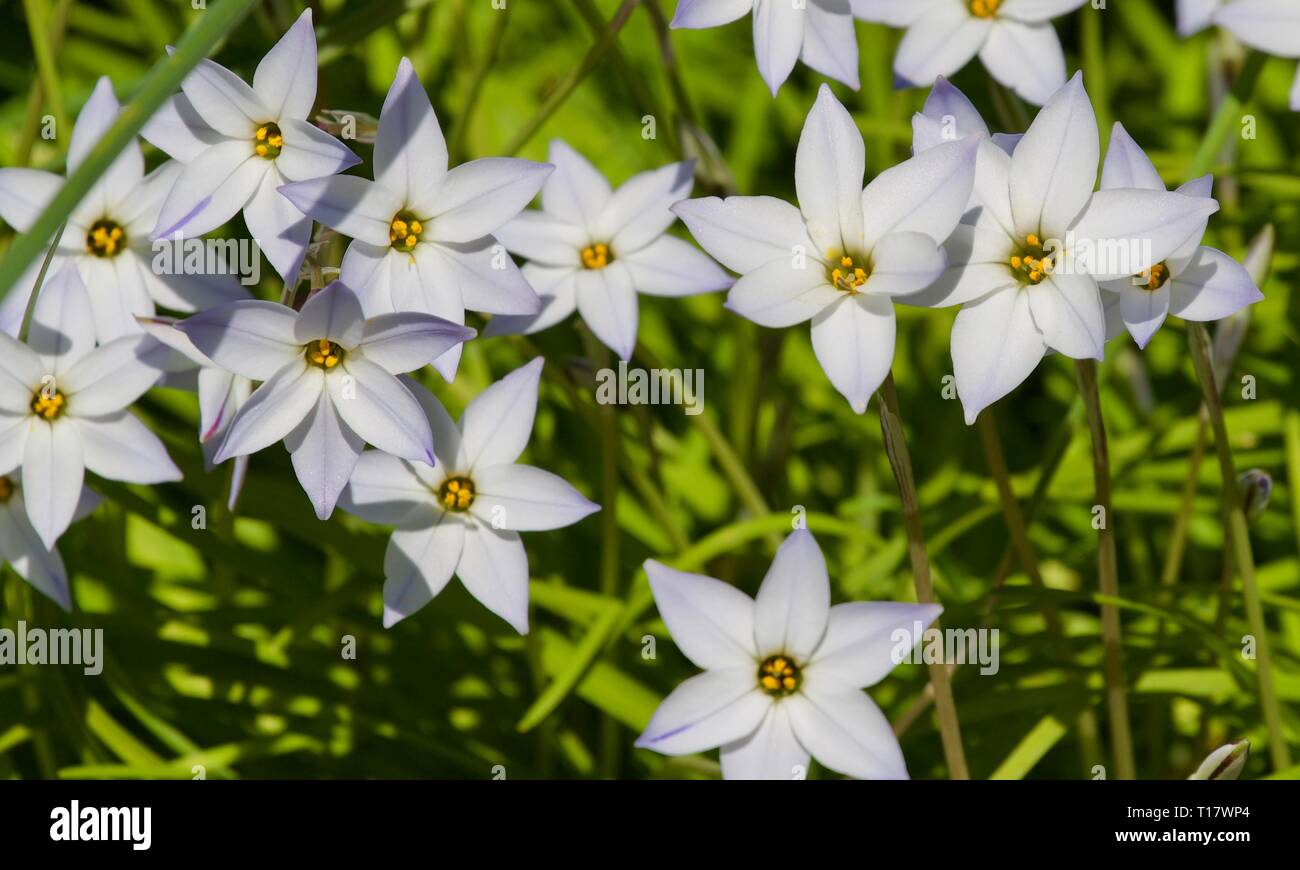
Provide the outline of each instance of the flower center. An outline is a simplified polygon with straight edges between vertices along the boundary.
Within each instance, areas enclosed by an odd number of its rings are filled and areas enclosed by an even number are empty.
[[[56,389],[43,387],[34,393],[31,403],[31,409],[34,414],[48,421],[52,421],[59,417],[66,409],[66,397]]]
[[[120,225],[110,219],[104,218],[97,221],[91,226],[86,235],[85,243],[87,251],[95,256],[103,258],[114,257],[124,249],[126,244],[126,239],[124,231]]]
[[[1002,0],[969,0],[968,5],[971,14],[979,18],[991,18],[995,16],[1001,4]]]
[[[268,160],[274,159],[280,155],[284,142],[280,128],[275,123],[269,122],[258,127],[255,133],[255,153],[259,156]]]
[[[1138,286],[1148,291],[1153,292],[1162,288],[1171,279],[1171,272],[1165,261],[1152,266],[1151,269],[1141,274],[1139,278],[1145,277],[1147,279],[1145,284],[1138,284]]]
[[[0,504],[8,503],[15,491],[15,487],[12,481],[7,477],[0,476]]]
[[[1027,236],[1019,252],[1011,256],[1009,262],[1011,268],[1021,282],[1033,285],[1039,284],[1045,277],[1051,273],[1055,265],[1056,250],[1049,254],[1038,235],[1032,233]]]
[[[345,351],[337,344],[326,339],[320,339],[305,345],[305,357],[308,363],[328,371],[338,365],[345,356]]]
[[[797,691],[801,683],[801,674],[800,669],[791,658],[785,655],[776,655],[768,658],[761,663],[758,672],[759,687],[766,693],[774,697],[785,697]]]
[[[390,224],[390,230],[389,234],[391,246],[400,250],[410,251],[417,243],[423,230],[422,224],[414,214],[408,211],[403,211],[395,215]]]
[[[584,269],[593,270],[603,269],[614,259],[606,243],[595,243],[582,249],[580,256]]]
[[[475,495],[474,483],[467,477],[451,477],[444,481],[438,489],[438,500],[446,510],[459,513],[467,511],[474,501]]]
[[[846,253],[841,254],[837,260],[832,251],[830,258],[832,262],[838,263],[838,266],[833,266],[830,271],[829,278],[832,285],[838,290],[851,294],[856,294],[869,277],[869,271],[866,265],[865,258],[855,261],[854,257]]]

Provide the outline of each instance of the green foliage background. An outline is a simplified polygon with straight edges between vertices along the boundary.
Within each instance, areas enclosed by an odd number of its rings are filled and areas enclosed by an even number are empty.
[[[317,522],[279,447],[256,454],[236,517],[222,510],[227,473],[203,473],[192,395],[156,389],[139,406],[186,474],[184,483],[147,488],[92,481],[106,502],[62,539],[77,608],[66,616],[4,567],[0,623],[104,628],[108,660],[99,678],[68,667],[0,668],[0,777],[190,777],[197,763],[212,777],[491,777],[501,764],[509,777],[717,777],[716,756],[669,759],[631,747],[659,700],[694,669],[675,648],[651,606],[640,565],[648,556],[719,577],[753,594],[798,505],[829,558],[835,600],[914,598],[898,501],[873,407],[857,417],[815,363],[806,327],[766,331],[722,310],[723,293],[682,300],[642,297],[639,364],[705,370],[704,415],[692,418],[673,406],[597,406],[591,379],[609,358],[572,320],[528,340],[497,338],[469,342],[456,383],[424,378],[455,414],[486,385],[541,352],[547,360],[535,433],[524,460],[566,477],[606,509],[569,529],[525,535],[533,579],[533,633],[522,639],[453,583],[431,605],[388,632],[380,624],[384,530],[342,514]],[[800,64],[774,101],[756,73],[748,19],[716,30],[671,32],[667,54],[649,4],[671,18],[672,0],[645,0],[585,77],[582,63],[620,4],[611,0],[510,0],[504,14],[486,0],[314,2],[321,55],[318,108],[377,113],[401,55],[411,56],[453,146],[453,162],[505,153],[535,119],[542,122],[518,154],[544,161],[548,139],[562,136],[616,182],[689,153],[704,154],[696,195],[727,190],[793,199],[794,144],[821,77]],[[901,308],[894,370],[921,497],[921,511],[946,625],[999,627],[1003,665],[996,677],[958,670],[955,694],[972,776],[1087,778],[1110,757],[1083,749],[1075,716],[1089,706],[1104,724],[1090,447],[1070,361],[1054,356],[996,410],[1017,493],[1035,510],[1030,532],[1049,589],[1034,590],[1014,560],[978,435],[943,391],[952,312]],[[1199,398],[1182,323],[1171,320],[1142,354],[1125,337],[1109,345],[1101,386],[1111,445],[1126,666],[1139,776],[1185,777],[1215,745],[1248,737],[1256,748],[1244,776],[1300,776],[1300,769],[1271,770],[1252,668],[1238,653],[1248,628],[1238,592],[1216,627],[1224,538],[1212,446],[1198,469],[1183,568],[1172,589],[1159,584],[1196,435]],[[1237,143],[1235,164],[1218,166],[1221,205],[1206,241],[1237,256],[1267,222],[1277,229],[1277,256],[1226,389],[1227,420],[1238,469],[1263,468],[1277,482],[1270,507],[1251,527],[1288,741],[1300,751],[1300,501],[1300,427],[1297,275],[1300,123],[1285,105],[1295,62],[1269,60],[1252,105],[1259,137]],[[0,5],[0,164],[62,170],[68,136],[39,138],[40,115],[54,113],[65,132],[100,74],[127,100],[155,61],[201,13],[170,0],[11,0]],[[1170,2],[1113,0],[1103,12],[1087,7],[1056,22],[1072,70],[1082,66],[1104,130],[1121,119],[1171,184],[1182,181],[1219,98],[1208,87],[1221,36],[1175,37]],[[869,176],[909,155],[911,118],[927,92],[891,89],[897,32],[858,21],[862,90],[833,86],[866,135]],[[213,56],[245,77],[302,8],[297,1],[260,2]],[[931,709],[922,709],[900,738],[913,777],[947,776]],[[905,664],[870,692],[894,722],[908,721],[927,683],[923,667]],[[1026,117],[991,91],[976,62],[954,78],[998,130],[1021,131]],[[36,9],[58,73],[42,95],[27,16]],[[1059,607],[1068,639],[1061,650],[1045,637],[1044,607]],[[1041,471],[1063,449],[1058,470],[1032,500]],[[207,506],[208,529],[191,529],[193,506]],[[1241,399],[1242,376],[1256,378],[1258,398]],[[340,656],[344,636],[356,638],[356,661]]]

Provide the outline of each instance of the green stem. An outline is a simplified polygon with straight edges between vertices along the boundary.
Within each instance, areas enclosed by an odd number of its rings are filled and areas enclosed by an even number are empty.
[[[48,110],[55,120],[55,126],[60,138],[70,137],[71,130],[66,130],[62,94],[47,15],[49,5],[36,0],[23,0],[24,11],[28,22],[29,33],[36,62],[38,79]]]
[[[0,288],[11,288],[91,188],[108,169],[121,151],[131,143],[144,125],[166,98],[172,94],[192,68],[209,53],[219,40],[233,29],[257,0],[223,0],[213,5],[181,39],[172,55],[158,63],[148,75],[134,98],[121,111],[117,119],[61,187],[27,232],[17,238],[0,266]]]
[[[1092,99],[1099,129],[1102,136],[1102,149],[1101,154],[1103,161],[1107,150],[1112,123],[1109,101],[1109,89],[1101,22],[1102,18],[1102,10],[1084,9],[1081,16],[1082,26],[1082,36],[1083,64],[1087,72],[1087,89]]]
[[[49,247],[37,275],[26,305],[18,336],[19,342],[26,342],[30,329],[36,303],[40,290],[44,283],[48,271],[67,223],[61,225]]]
[[[615,39],[640,0],[624,0],[597,40],[580,63],[555,89],[543,102],[536,113],[518,132],[502,150],[502,156],[513,156],[524,146],[594,68],[614,43]]]
[[[1098,552],[1099,589],[1102,595],[1112,599],[1119,596],[1117,561],[1111,505],[1109,455],[1103,416],[1101,411],[1096,361],[1076,359],[1076,376],[1083,399],[1092,441],[1096,503],[1102,508],[1102,526],[1099,531]],[[1122,654],[1121,623],[1118,609],[1115,605],[1102,603],[1101,609],[1104,662],[1103,668],[1113,755],[1118,779],[1133,779],[1137,775],[1127,701]]]
[[[910,558],[918,601],[922,603],[938,603],[931,578],[910,457],[902,427],[895,385],[891,374],[887,376],[878,393],[881,427],[887,454],[899,490]],[[962,743],[959,723],[947,666],[942,663],[931,663],[929,669],[943,749],[951,780],[970,779]],[[940,627],[937,619],[933,627]]]
[[[1267,58],[1258,50],[1251,50],[1247,56],[1241,72],[1228,96],[1221,103],[1185,175],[1189,179],[1195,179],[1212,171],[1232,131],[1240,124],[1242,111],[1251,98]]]
[[[1256,670],[1261,704],[1269,738],[1271,759],[1275,770],[1282,770],[1291,766],[1289,750],[1284,738],[1280,708],[1274,684],[1269,640],[1254,570],[1254,560],[1233,458],[1215,377],[1210,339],[1205,326],[1198,322],[1188,322],[1189,344],[1197,376],[1201,383],[1203,398],[1213,428],[1222,479],[1224,506],[1228,521],[1227,532],[1231,549],[1231,559],[1241,579],[1248,622],[1256,643],[1257,665]]]

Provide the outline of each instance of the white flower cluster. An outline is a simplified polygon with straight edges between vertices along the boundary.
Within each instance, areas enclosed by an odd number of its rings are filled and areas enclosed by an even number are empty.
[[[600,509],[557,475],[516,462],[530,439],[543,361],[535,358],[471,401],[458,423],[410,373],[431,365],[450,382],[474,330],[464,326],[466,309],[491,314],[487,335],[541,331],[575,312],[623,360],[636,349],[639,293],[670,298],[728,289],[726,308],[767,328],[811,322],[812,348],[831,383],[860,414],[892,368],[896,304],[961,307],[951,334],[955,379],[967,422],[1025,380],[1047,353],[1101,359],[1106,341],[1126,329],[1142,347],[1170,313],[1192,320],[1216,320],[1262,298],[1243,267],[1200,241],[1216,206],[1208,176],[1172,192],[1119,124],[1102,168],[1096,118],[1080,74],[1069,80],[1050,19],[1081,6],[1074,0],[681,0],[674,25],[709,28],[752,12],[760,70],[774,93],[798,60],[856,87],[853,16],[908,27],[896,61],[900,80],[934,87],[914,126],[913,157],[867,180],[864,141],[851,115],[824,84],[802,127],[793,171],[798,206],[767,196],[690,199],[694,165],[684,161],[637,175],[615,190],[589,161],[558,140],[545,163],[490,157],[453,167],[433,105],[408,60],[401,61],[377,122],[371,179],[341,174],[359,161],[348,148],[307,121],[316,98],[316,41],[307,11],[257,65],[251,86],[221,65],[203,60],[142,133],[171,159],[146,176],[140,146],[132,142],[71,215],[24,332],[35,267],[12,289],[0,316],[0,554],[37,588],[68,608],[71,598],[55,541],[94,504],[83,475],[150,484],[181,477],[158,439],[128,409],[153,384],[195,382],[209,461],[237,463],[232,505],[250,455],[281,441],[320,520],[336,508],[394,528],[384,562],[384,626],[411,616],[457,575],[472,595],[522,633],[528,630],[528,561],[519,533],[567,526]],[[755,601],[723,582],[646,563],[655,601],[680,649],[706,672],[685,682],[662,704],[637,745],[672,754],[720,747],[726,777],[797,778],[811,757],[852,777],[905,778],[903,755],[882,713],[862,691],[891,671],[895,630],[934,622],[939,606],[887,602],[832,605],[825,561],[811,533],[797,530],[780,548]],[[337,281],[316,289],[300,307],[254,299],[233,283],[204,275],[159,274],[151,265],[152,242],[213,232],[239,213],[293,296],[316,222],[350,239]],[[992,134],[971,103],[943,78],[978,53],[993,76],[1042,108],[1024,136]],[[1182,6],[1278,53],[1298,47],[1265,38],[1295,36],[1296,18],[1281,0],[1238,0],[1214,12],[1212,2]],[[0,170],[0,217],[27,230],[63,180],[31,169]],[[102,79],[76,122],[67,162],[73,171],[120,112],[108,80]],[[667,231],[679,217],[711,258]],[[1268,14],[1289,23],[1269,34]]]

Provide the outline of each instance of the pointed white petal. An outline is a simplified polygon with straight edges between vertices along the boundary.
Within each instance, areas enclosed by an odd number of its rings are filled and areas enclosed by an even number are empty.
[[[376,316],[365,321],[363,335],[356,352],[394,375],[413,371],[426,365],[455,345],[474,337],[475,331],[431,315],[403,312]]]
[[[998,9],[999,15],[1029,23],[1038,23],[1047,21],[1058,16],[1064,15],[1083,6],[1089,0],[1005,0]]]
[[[332,176],[284,185],[279,190],[299,211],[347,236],[378,246],[390,247],[389,231],[394,217],[403,207],[401,196],[384,185],[354,176]]]
[[[1208,217],[1218,211],[1218,202],[1212,199],[1191,197],[1178,193],[1132,189],[1101,190],[1094,195],[1070,231],[1075,249],[1081,252],[1091,248],[1095,255],[1091,264],[1081,258],[1076,265],[1099,280],[1110,280],[1135,275],[1168,258],[1199,231]]]
[[[983,46],[993,27],[992,20],[971,16],[963,4],[947,2],[935,5],[924,17],[909,26],[899,46],[894,62],[895,76],[911,86],[923,87],[931,84],[940,76],[950,77],[968,63]]]
[[[22,487],[28,516],[46,549],[52,549],[71,521],[80,498],[84,476],[83,452],[78,427],[63,420],[54,425],[40,421],[33,421],[24,444]]]
[[[832,684],[823,686],[813,678],[805,678],[805,690],[784,701],[796,738],[819,763],[840,773],[860,779],[907,779],[908,775],[901,749],[886,717],[864,692]]]
[[[308,299],[294,321],[294,340],[300,345],[326,338],[350,350],[359,345],[364,335],[365,319],[360,302],[354,291],[340,281],[334,281]]]
[[[540,377],[544,361],[540,356],[513,371],[481,392],[465,409],[459,428],[462,435],[461,450],[455,466],[468,472],[478,468],[515,462],[527,445],[531,432],[536,408]]]
[[[444,513],[434,505],[434,495],[427,484],[417,475],[411,463],[378,450],[373,450],[362,453],[339,500],[339,507],[369,522],[411,529],[435,525]]]
[[[306,121],[291,119],[284,119],[279,122],[284,139],[283,149],[274,162],[277,168],[287,181],[303,181],[339,173],[359,163],[360,159],[340,141]]]
[[[428,250],[421,253],[421,270],[428,266],[435,288],[453,287],[464,308],[496,314],[530,315],[540,310],[540,300],[505,250],[492,236],[485,236],[467,243],[436,243],[425,246]]]
[[[945,307],[974,301],[994,291],[1019,285],[1010,267],[1009,261],[1015,249],[1013,241],[1002,230],[962,224],[958,226],[944,247],[948,262],[948,266],[933,285],[918,293],[896,298],[896,302],[927,307]]]
[[[206,124],[229,139],[243,140],[251,145],[252,137],[259,124],[276,119],[250,86],[228,69],[210,60],[203,59],[181,84],[184,94]]]
[[[786,258],[772,261],[749,272],[736,281],[727,297],[726,307],[739,315],[763,326],[779,328],[804,322],[841,301],[846,295],[828,283],[825,264],[816,259],[803,260],[799,268]]]
[[[816,315],[812,323],[812,341],[815,355],[832,384],[849,402],[855,413],[864,413],[872,394],[880,385],[891,368],[895,341],[895,317],[890,299],[865,294],[844,298]]]
[[[637,292],[659,296],[680,297],[726,289],[733,285],[733,280],[709,257],[686,241],[670,236],[662,236],[639,250],[622,258]]]
[[[673,204],[689,197],[694,181],[694,160],[687,160],[635,175],[613,192],[595,219],[592,229],[595,238],[610,241],[616,256],[625,257],[641,249],[663,234],[677,218],[669,209]]]
[[[778,259],[789,260],[798,254],[813,256],[826,253],[818,250],[808,235],[801,213],[792,205],[776,198],[764,196],[749,197],[733,196],[725,199],[714,197],[689,200],[675,204],[671,210],[683,221],[704,250],[730,270],[743,274]]]
[[[387,244],[380,246],[357,240],[348,245],[340,269],[340,280],[357,293],[367,317],[394,312],[391,291],[391,277],[393,262],[405,256],[397,253]]]
[[[48,373],[48,369],[30,348],[4,333],[0,333],[0,411],[22,416],[27,415],[34,391],[42,385],[42,378]]]
[[[17,232],[26,232],[62,186],[64,179],[60,176],[40,170],[21,168],[0,168],[0,218]]]
[[[803,126],[796,153],[795,182],[800,208],[810,233],[821,254],[837,256],[846,251],[853,252],[859,249],[863,235],[863,205],[861,193],[865,166],[865,150],[862,138],[852,118],[827,85],[823,84]]]
[[[1030,311],[1029,294],[1017,284],[1009,288],[997,291],[963,307],[955,320],[951,336],[951,347],[957,390],[962,403],[967,424],[973,424],[981,410],[1011,392],[1031,374],[1047,351]]]
[[[753,599],[731,585],[703,575],[678,571],[653,560],[647,560],[644,565],[658,611],[668,628],[674,643],[691,662],[703,669],[756,668],[757,656],[754,637],[755,604]]]
[[[202,158],[186,165],[179,174],[161,209],[151,239],[163,239],[182,232],[187,237],[198,237],[217,228],[229,220],[246,205],[257,189],[264,175],[273,169],[270,162],[254,155],[249,141],[228,140],[206,151]]]
[[[1166,282],[1162,287],[1154,291],[1147,290],[1145,286],[1127,286],[1121,291],[1120,308],[1122,317],[1129,332],[1140,349],[1144,349],[1150,339],[1165,321],[1170,305],[1170,283]]]
[[[723,778],[727,780],[791,780],[807,778],[810,756],[798,741],[791,727],[787,710],[782,704],[772,704],[761,724],[749,737],[721,746],[720,760]]]
[[[398,311],[415,311],[434,315],[456,324],[464,324],[465,315],[460,283],[442,280],[449,266],[438,244],[421,244],[416,247],[414,257],[398,255],[389,259],[390,294],[393,308]],[[463,346],[458,343],[435,360],[432,366],[449,382],[454,380]]]
[[[34,309],[27,345],[41,357],[50,373],[60,376],[94,348],[96,332],[88,294],[75,263],[69,262],[47,279],[38,296]]]
[[[1231,31],[1241,41],[1252,47],[1273,55],[1291,58],[1300,57],[1300,6],[1283,0],[1236,0],[1215,11],[1213,20],[1216,24]]]
[[[786,0],[754,0],[753,19],[754,50],[760,74],[774,97],[793,68],[801,50],[804,32],[804,8]]]
[[[1221,319],[1264,298],[1247,270],[1235,260],[1217,249],[1202,247],[1186,269],[1173,276],[1171,305],[1172,313],[1186,320],[1209,321]]]
[[[861,193],[861,211],[864,216],[863,236],[865,249],[869,251],[882,239],[892,233],[917,232],[929,235],[936,243],[947,239],[959,222],[969,203],[974,183],[979,139],[971,137],[937,146],[884,171],[873,180]]]
[[[281,368],[303,354],[302,343],[295,338],[294,329],[298,314],[286,306],[262,300],[243,300],[202,312],[177,323],[176,328],[187,336],[197,349],[220,367],[254,380],[268,380]]]
[[[525,465],[504,464],[477,468],[474,473],[475,497],[471,510],[482,522],[496,528],[524,532],[556,529],[571,525],[600,509],[561,477],[541,469]]]
[[[434,464],[432,436],[427,420],[419,404],[403,384],[377,364],[357,355],[351,355],[341,363],[344,373],[332,373],[325,379],[330,398],[346,425],[367,442],[380,449],[402,458]]]
[[[989,31],[988,37],[979,52],[981,61],[992,77],[1032,105],[1044,105],[1066,81],[1066,66],[1063,50],[1053,25],[1049,23],[1025,23],[1001,16]]]
[[[523,544],[517,533],[507,530],[496,530],[476,521],[465,524],[464,548],[456,572],[465,588],[485,607],[505,620],[520,634],[528,634],[528,563]]]
[[[1102,359],[1104,355],[1105,321],[1099,290],[1095,281],[1087,276],[1058,273],[1049,276],[1039,284],[1026,289],[1034,322],[1048,347],[1074,359]]]
[[[597,215],[602,211],[611,195],[610,185],[601,173],[584,157],[562,140],[556,139],[549,143],[548,161],[557,168],[546,180],[540,193],[544,211],[570,224],[590,229]]]
[[[753,5],[753,0],[679,0],[671,25],[674,28],[702,29],[720,26],[736,20],[749,13]]]
[[[942,276],[947,265],[946,254],[930,235],[915,230],[889,233],[877,243],[872,254],[871,273],[861,292],[885,296],[905,296],[925,289]]]
[[[324,388],[324,373],[320,368],[303,364],[290,364],[278,371],[254,391],[235,417],[214,459],[218,464],[231,457],[254,453],[284,438],[314,409]]]
[[[746,667],[709,670],[685,680],[664,699],[634,745],[669,755],[690,754],[742,740],[758,728],[774,702],[756,686],[756,669],[752,663]]]
[[[494,232],[495,237],[513,254],[545,265],[576,267],[580,265],[579,251],[588,243],[589,236],[585,228],[541,211],[529,210],[521,213],[505,223]]]
[[[418,211],[433,202],[432,193],[447,173],[448,153],[444,137],[428,96],[407,58],[402,58],[383,105],[376,135],[373,158],[376,182],[396,194],[399,207],[403,204]]]
[[[961,90],[941,76],[936,79],[923,107],[921,115],[938,123],[941,129],[950,131],[950,136],[939,141],[952,141],[962,138],[989,134],[989,129],[981,114]],[[940,142],[930,142],[927,147],[932,147]],[[927,148],[917,148],[918,152]]]
[[[637,296],[629,270],[618,260],[602,269],[580,271],[574,276],[577,307],[585,323],[597,337],[623,360],[630,359],[636,343],[639,314]]]
[[[181,480],[182,474],[172,461],[158,437],[136,417],[128,411],[122,410],[115,413],[93,418],[74,418],[71,422],[80,437],[86,469],[104,478],[143,484],[151,484]]]
[[[1177,31],[1180,36],[1186,38],[1210,26],[1215,11],[1220,5],[1223,0],[1176,0]]]
[[[245,222],[257,245],[285,281],[296,281],[311,236],[312,220],[301,212],[286,198],[278,192],[284,181],[281,175],[274,169],[265,172],[256,190],[243,209]]]
[[[1010,172],[1011,203],[1018,235],[1038,234],[1041,238],[1064,238],[1065,231],[1088,203],[1096,182],[1100,151],[1095,114],[1080,73],[1056,93],[1038,114],[1012,156]]]
[[[158,381],[161,372],[155,364],[159,356],[160,342],[146,334],[139,333],[117,339],[96,348],[66,370],[57,386],[69,394],[68,413],[81,417],[94,416],[116,412],[128,406]]]
[[[821,642],[827,626],[830,603],[830,586],[824,557],[811,532],[801,529],[791,533],[781,544],[757,594],[755,612],[755,647],[759,660],[778,653],[788,655],[801,662],[807,662]]]
[[[576,270],[572,268],[540,266],[533,263],[526,263],[520,273],[538,293],[540,309],[536,315],[501,315],[493,317],[483,332],[485,336],[535,333],[558,323],[566,318],[576,310]]]
[[[384,607],[383,624],[386,629],[416,612],[441,592],[455,571],[463,550],[466,524],[456,519],[449,518],[435,525],[416,529],[395,531],[390,540],[384,562],[385,580],[383,590]]]
[[[827,678],[840,683],[848,689],[875,685],[899,663],[895,651],[906,653],[922,641],[922,632],[942,613],[942,607],[936,604],[892,602],[852,602],[831,607],[826,634],[804,670],[817,678]]]
[[[399,379],[410,391],[420,405],[429,423],[434,439],[434,453],[439,471],[436,475],[424,464],[414,464],[409,467],[428,484],[436,484],[447,470],[457,467],[461,456],[462,433],[439,400],[424,386],[409,376],[404,376]]]
[[[0,415],[0,474],[8,475],[22,464],[27,436],[33,425],[28,415]]]
[[[184,94],[177,94],[168,98],[142,128],[140,136],[180,163],[192,163],[209,148],[226,140],[225,136],[210,127]]]
[[[1108,151],[1103,166],[1101,180],[1101,189],[1122,188],[1137,188],[1161,191],[1166,190],[1165,184],[1148,156],[1125,129],[1122,123],[1117,121],[1113,127]]]
[[[67,170],[70,175],[78,168],[87,155],[117,119],[120,108],[109,77],[101,77],[81,111],[74,127],[67,155]],[[101,176],[87,196],[103,208],[113,208],[139,184],[144,176],[144,160],[138,143],[133,139]]]
[[[0,505],[0,560],[9,563],[14,570],[37,590],[57,603],[65,611],[71,611],[71,598],[65,566],[57,550],[46,547],[30,524],[21,498],[15,497]]]
[[[849,0],[815,0],[807,4],[800,59],[811,68],[856,90],[859,86],[857,42]]]
[[[283,128],[285,120],[306,119],[315,101],[317,81],[317,46],[313,28],[311,9],[302,13],[289,29],[260,61],[254,73],[252,86],[261,102]]]
[[[284,438],[298,480],[311,501],[318,519],[325,520],[330,517],[340,493],[347,484],[364,446],[362,438],[343,422],[327,394],[322,393],[312,411]]]
[[[483,158],[460,165],[448,171],[432,195],[432,204],[418,213],[425,218],[424,235],[430,240],[458,243],[471,242],[491,233],[520,212],[534,198],[553,169],[551,165],[513,158]]]

